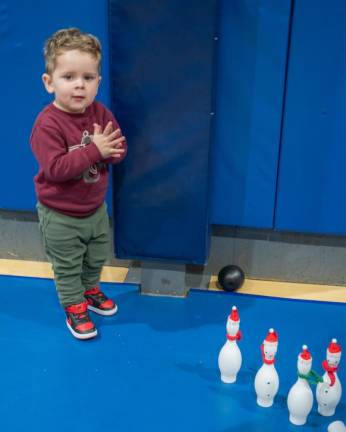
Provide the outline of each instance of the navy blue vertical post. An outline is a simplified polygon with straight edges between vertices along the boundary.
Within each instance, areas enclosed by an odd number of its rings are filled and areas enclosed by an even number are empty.
[[[114,194],[115,250],[117,257],[153,260],[169,260],[180,263],[203,263],[207,260],[209,235],[208,202],[209,143],[211,126],[214,31],[216,0],[210,0],[167,0],[163,2],[155,0],[131,0],[125,1],[109,0],[110,30],[110,75],[112,108],[127,138],[129,150],[126,160],[113,171]]]

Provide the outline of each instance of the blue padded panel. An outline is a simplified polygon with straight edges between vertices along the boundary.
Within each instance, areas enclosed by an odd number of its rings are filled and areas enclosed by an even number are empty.
[[[213,153],[212,222],[218,224],[268,228],[273,227],[277,170],[286,62],[291,0],[222,0],[218,64],[216,124],[214,149]]]
[[[276,213],[276,229],[320,233],[346,234],[346,206],[345,195],[346,173],[345,167],[346,157],[345,137],[346,133],[346,58],[345,54],[346,38],[345,28],[346,12],[344,0],[333,0],[327,3],[321,0],[305,0],[295,3],[287,89],[287,95],[279,179],[277,212]]]
[[[89,0],[85,8],[85,1],[80,0],[72,2],[68,0],[59,0],[59,7],[48,6],[41,0],[17,0],[13,2],[0,2],[0,52],[3,59],[0,70],[0,79],[3,84],[1,91],[1,107],[2,135],[1,141],[2,161],[2,177],[6,182],[1,189],[0,196],[0,208],[16,210],[34,210],[36,200],[34,191],[33,178],[37,171],[37,166],[29,144],[29,137],[35,117],[44,106],[50,102],[51,98],[46,92],[41,81],[41,76],[44,71],[44,64],[42,52],[44,40],[57,30],[61,28],[74,26],[95,34],[99,37],[103,46],[103,78],[99,94],[99,100],[109,105],[108,39],[107,28],[107,0]]]
[[[209,227],[208,222],[208,177],[211,95],[213,60],[215,0],[198,1],[170,0],[165,2],[133,0],[129,1],[110,0],[110,13],[111,91],[114,111],[127,138],[129,149],[128,156],[116,171],[114,178],[114,207],[116,255],[120,258],[134,258],[196,263],[204,263],[208,254]]]

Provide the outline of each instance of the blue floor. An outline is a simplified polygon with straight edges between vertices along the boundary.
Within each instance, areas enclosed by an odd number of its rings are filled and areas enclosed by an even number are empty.
[[[52,280],[0,276],[1,309],[0,314],[0,432],[30,431],[119,432],[143,431],[158,432],[229,432],[326,431],[328,423],[338,419],[346,421],[346,353],[341,360],[339,377],[344,387],[344,395],[334,417],[324,418],[317,414],[316,403],[305,426],[295,427],[289,423],[286,402],[287,391],[296,379],[296,358],[303,342],[308,345],[314,358],[313,369],[321,374],[321,365],[329,340],[335,336],[346,350],[346,304],[287,300],[212,292],[192,291],[187,299],[141,296],[136,285],[103,284],[103,289],[119,303],[119,313],[113,317],[93,316],[99,331],[99,338],[88,341],[76,341],[69,333],[64,323],[64,315],[58,304]],[[257,406],[253,385],[254,376],[261,364],[260,345],[269,327],[273,327],[279,332],[279,346],[276,365],[280,378],[280,388],[273,407],[265,409]],[[217,364],[218,353],[225,340],[225,322],[233,304],[237,305],[240,313],[243,338],[239,343],[243,356],[243,365],[236,384],[228,385],[221,383]]]

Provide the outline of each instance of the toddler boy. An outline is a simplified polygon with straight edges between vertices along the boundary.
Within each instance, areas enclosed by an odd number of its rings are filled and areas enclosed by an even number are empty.
[[[58,30],[46,41],[44,50],[46,70],[42,77],[47,92],[54,95],[54,101],[43,109],[36,119],[30,138],[31,147],[39,165],[39,170],[34,180],[38,202],[37,206],[40,228],[46,253],[52,263],[56,288],[60,302],[66,313],[66,324],[73,335],[79,339],[88,339],[97,336],[97,330],[88,313],[88,309],[102,315],[113,315],[117,310],[117,305],[99,289],[100,274],[109,250],[109,221],[105,201],[108,179],[108,165],[119,163],[124,159],[127,149],[126,141],[115,118],[110,111],[95,99],[101,78],[100,73],[101,47],[97,38],[76,28]]]

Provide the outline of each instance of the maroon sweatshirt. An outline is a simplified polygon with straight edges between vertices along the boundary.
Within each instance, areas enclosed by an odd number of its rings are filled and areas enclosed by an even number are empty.
[[[33,152],[39,164],[39,172],[34,178],[36,193],[39,201],[44,205],[52,209],[70,216],[83,217],[90,215],[98,209],[104,201],[108,183],[108,163],[119,163],[125,156],[127,147],[124,142],[125,153],[119,158],[113,158],[103,159],[96,145],[92,141],[93,123],[100,124],[103,131],[109,121],[112,121],[114,130],[120,127],[110,111],[98,102],[94,102],[84,113],[78,114],[67,113],[59,109],[52,104],[46,106],[38,116],[33,127],[30,139]]]

